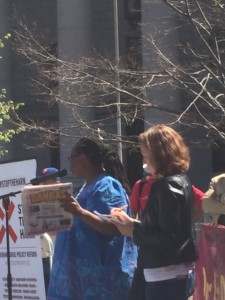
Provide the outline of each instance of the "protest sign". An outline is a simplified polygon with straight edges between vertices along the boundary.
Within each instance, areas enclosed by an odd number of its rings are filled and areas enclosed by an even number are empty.
[[[225,249],[225,226],[212,224],[202,224],[199,237],[198,249],[199,253],[199,259],[196,263],[196,286],[194,295],[192,300],[220,300],[225,299],[225,255],[224,257]]]
[[[41,252],[41,246],[40,237],[25,238],[24,234],[23,215],[21,201],[21,194],[19,193],[14,197],[10,197],[9,212],[9,228],[10,258],[10,265],[12,277],[12,299],[25,299],[42,300],[46,300]],[[19,192],[23,188],[25,184],[29,183],[31,178],[36,177],[36,160],[32,159],[28,160],[0,164],[0,196],[5,194]],[[0,291],[1,299],[9,299],[7,284],[8,268],[6,240],[6,217],[5,210],[2,204],[2,200],[0,200],[0,274]]]

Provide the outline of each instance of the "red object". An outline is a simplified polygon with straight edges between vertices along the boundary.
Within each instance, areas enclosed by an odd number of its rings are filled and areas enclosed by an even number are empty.
[[[197,188],[193,185],[192,186],[193,190],[195,199],[195,206],[201,206],[202,204],[202,199],[204,195],[204,194],[201,190]]]
[[[138,213],[139,212],[143,212],[148,200],[148,198],[153,181],[151,176],[147,176],[143,185],[140,196],[139,193],[139,187],[141,183],[141,179],[137,181],[136,182],[132,190],[130,198],[131,209],[134,214]],[[195,202],[195,206],[200,206],[202,203],[202,198],[204,194],[201,190],[192,185],[193,190],[194,192]]]
[[[151,176],[147,176],[143,185],[143,186],[140,196],[139,193],[139,187],[141,183],[141,180],[136,181],[136,182],[132,190],[130,198],[131,209],[134,214],[135,214],[141,211],[142,213],[147,203],[149,194],[150,193],[150,189],[152,185],[152,181],[153,183]]]
[[[225,299],[225,238],[225,226],[221,225],[209,224],[202,224],[199,236],[198,249],[199,254],[199,259],[196,263],[196,285],[193,300],[221,300]]]

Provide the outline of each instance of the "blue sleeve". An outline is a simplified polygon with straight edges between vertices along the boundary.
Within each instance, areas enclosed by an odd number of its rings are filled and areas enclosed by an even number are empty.
[[[89,210],[93,211],[96,210],[101,213],[104,214],[109,214],[112,208],[116,207],[120,207],[128,204],[128,198],[126,193],[120,182],[110,177],[106,177],[97,183],[94,193],[92,195],[92,207],[89,207]]]

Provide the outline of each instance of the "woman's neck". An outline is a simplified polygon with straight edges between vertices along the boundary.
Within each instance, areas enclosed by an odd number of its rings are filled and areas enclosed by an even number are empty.
[[[86,176],[85,175],[86,184],[88,185],[92,183],[98,176],[104,172],[102,168],[93,168],[89,169]]]

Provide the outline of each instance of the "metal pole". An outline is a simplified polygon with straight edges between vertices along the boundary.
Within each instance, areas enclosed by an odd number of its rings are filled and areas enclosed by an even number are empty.
[[[114,25],[115,45],[115,50],[116,70],[116,79],[117,89],[116,93],[117,113],[117,134],[120,140],[119,141],[118,148],[118,152],[121,162],[123,161],[122,148],[122,144],[121,140],[122,132],[121,112],[120,101],[120,90],[119,92],[120,87],[120,83],[119,66],[120,53],[119,48],[119,35],[118,16],[118,1],[116,0],[114,0]]]
[[[10,202],[9,197],[5,196],[7,197],[3,198],[3,205],[5,209],[6,225],[6,234],[7,252],[7,267],[8,271],[7,276],[7,280],[8,296],[8,300],[12,300],[12,280],[11,269],[10,254],[10,250],[9,233],[9,219],[8,215],[9,207]]]
[[[12,300],[12,280],[11,269],[10,254],[10,250],[9,231],[9,212],[10,198],[8,197],[15,197],[16,194],[21,193],[21,191],[16,191],[18,192],[13,192],[3,195],[0,196],[0,199],[2,199],[3,206],[5,210],[6,226],[6,235],[7,253],[7,271],[8,269],[7,278],[8,297],[8,300]]]

